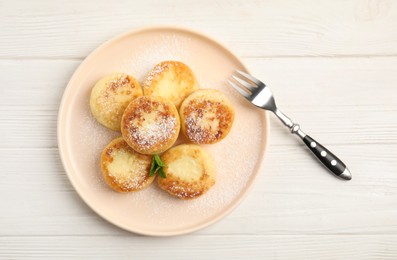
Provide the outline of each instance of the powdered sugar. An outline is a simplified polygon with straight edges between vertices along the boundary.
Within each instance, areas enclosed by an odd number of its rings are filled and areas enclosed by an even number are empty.
[[[175,117],[169,117],[165,118],[163,117],[150,124],[146,124],[145,126],[131,126],[131,130],[135,130],[129,132],[130,136],[130,139],[134,139],[137,144],[145,149],[149,149],[158,144],[158,143],[162,143],[167,141],[171,138],[176,134],[176,127],[177,121]]]
[[[144,85],[148,86],[151,85],[152,81],[156,76],[160,74],[164,71],[164,67],[162,66],[160,65],[162,64],[157,64],[153,69],[148,75],[145,80]]]

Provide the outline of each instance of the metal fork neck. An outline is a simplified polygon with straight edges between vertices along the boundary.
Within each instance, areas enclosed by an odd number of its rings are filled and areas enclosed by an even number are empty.
[[[274,112],[275,115],[281,120],[284,125],[291,129],[293,127],[294,123],[293,124],[292,120],[279,110],[277,108]]]
[[[282,121],[282,123],[290,129],[291,133],[298,135],[299,137],[303,139],[306,135],[300,128],[299,124],[295,124],[290,118],[280,111],[281,110],[275,109],[277,110],[273,111],[276,116]]]

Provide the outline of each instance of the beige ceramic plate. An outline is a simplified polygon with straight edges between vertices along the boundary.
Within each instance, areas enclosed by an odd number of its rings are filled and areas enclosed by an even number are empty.
[[[265,153],[268,126],[266,114],[253,107],[225,84],[225,80],[229,77],[234,69],[246,70],[243,64],[229,51],[218,43],[200,34],[184,29],[169,27],[152,27],[126,33],[107,42],[90,54],[74,73],[64,93],[59,113],[58,124],[58,140],[60,154],[68,177],[81,198],[98,214],[110,222],[124,229],[141,234],[163,236],[182,234],[200,229],[222,218],[240,202],[251,186],[258,172]],[[219,89],[225,93],[234,105],[236,113],[234,125],[229,135],[220,143],[204,147],[214,156],[217,168],[217,183],[207,194],[195,200],[185,201],[172,197],[158,188],[156,180],[149,188],[135,193],[125,194],[116,193],[107,187],[103,182],[99,165],[101,150],[114,138],[120,136],[119,133],[109,130],[97,123],[90,113],[89,104],[89,97],[91,89],[97,80],[107,74],[115,72],[124,72],[132,75],[142,82],[145,76],[155,64],[165,60],[179,60],[190,66],[198,78],[201,88],[210,88]]]

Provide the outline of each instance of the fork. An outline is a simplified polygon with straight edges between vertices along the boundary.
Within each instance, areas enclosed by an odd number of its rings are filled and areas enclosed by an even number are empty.
[[[351,180],[352,176],[345,164],[337,157],[327,149],[301,130],[299,124],[293,123],[294,122],[277,108],[273,95],[269,88],[264,83],[252,76],[241,71],[236,71],[236,75],[231,76],[234,81],[228,80],[229,85],[230,85],[244,97],[254,105],[258,107],[272,112],[280,119],[282,123],[290,129],[291,133],[295,134],[301,138],[306,145],[319,161],[331,172],[338,177],[345,180]]]

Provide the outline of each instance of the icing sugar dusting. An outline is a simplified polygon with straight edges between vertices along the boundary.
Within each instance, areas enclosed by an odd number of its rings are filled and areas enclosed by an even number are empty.
[[[177,123],[176,118],[172,117],[164,118],[157,119],[155,123],[149,124],[142,127],[136,126],[131,127],[134,131],[129,131],[130,138],[134,140],[140,146],[142,146],[148,149],[155,145],[159,142],[164,142],[175,136],[176,129],[175,128]]]
[[[160,74],[164,71],[164,67],[159,64],[157,64],[151,71],[148,76],[145,80],[144,85],[151,85],[152,82],[155,77]]]

